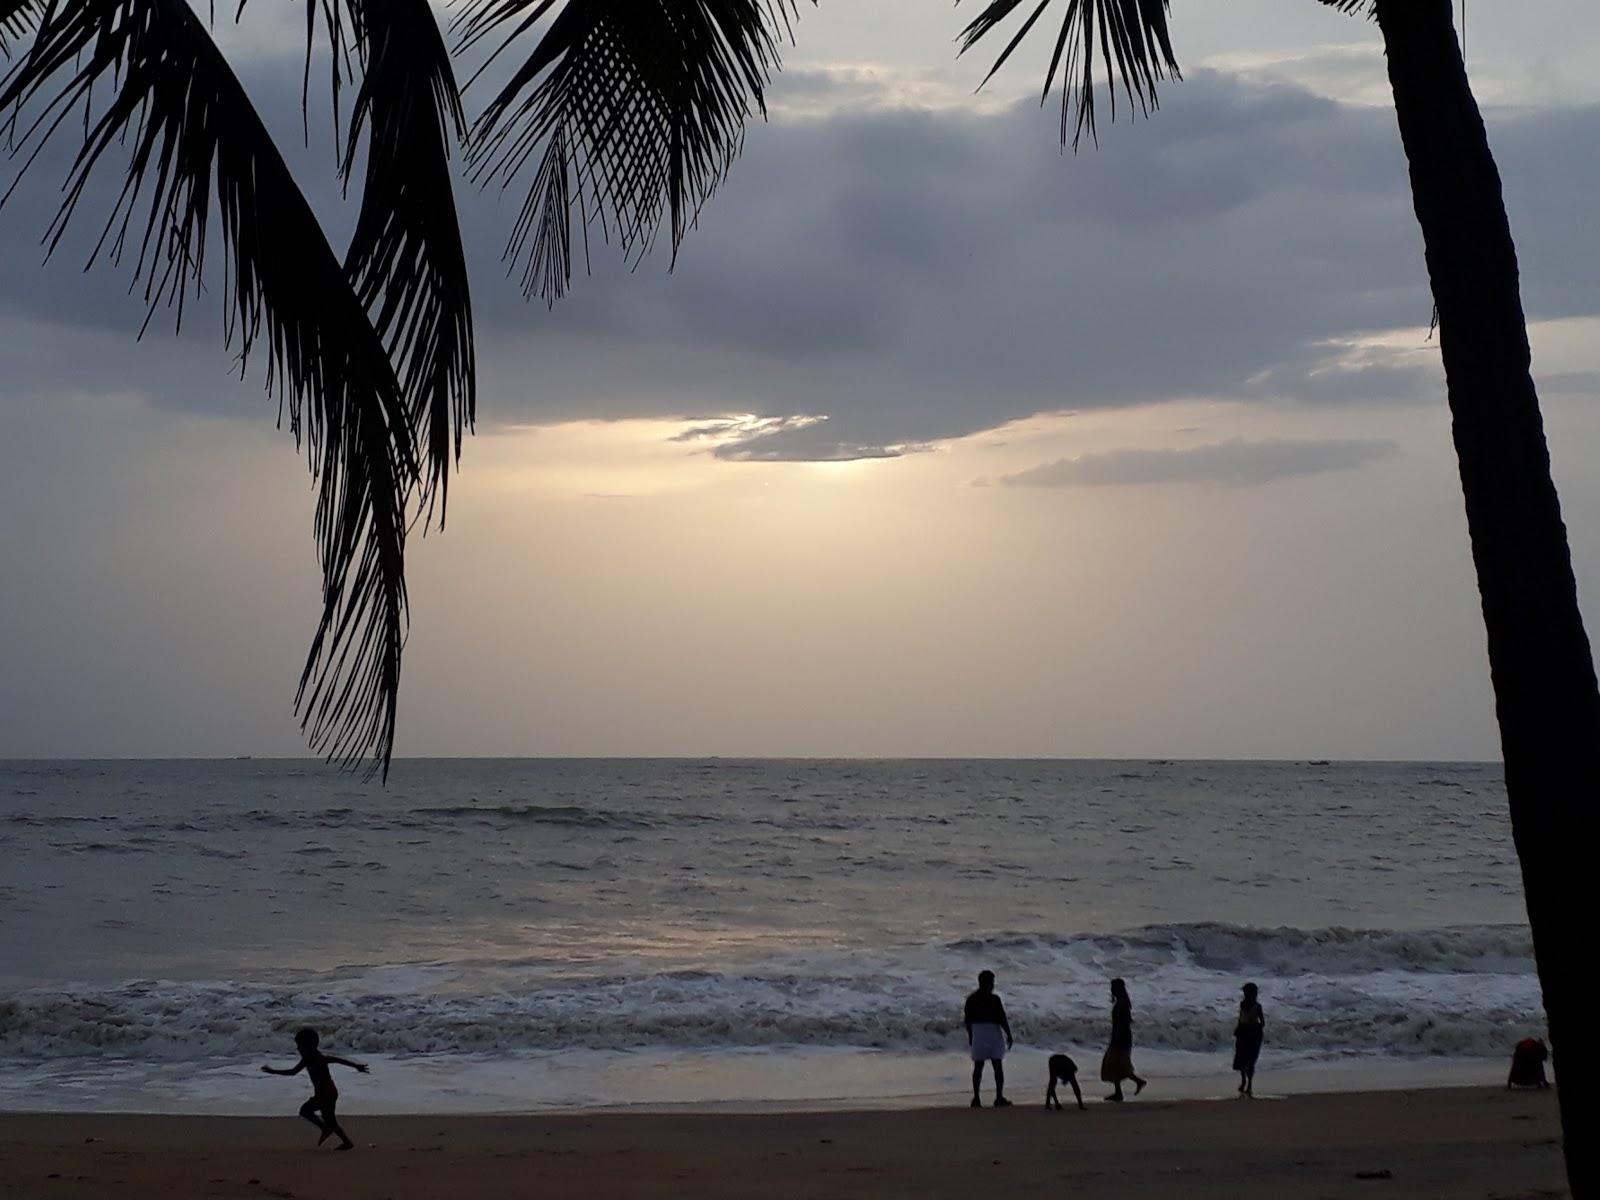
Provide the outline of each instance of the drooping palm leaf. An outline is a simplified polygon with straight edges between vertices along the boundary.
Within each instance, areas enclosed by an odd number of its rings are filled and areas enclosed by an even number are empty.
[[[582,228],[595,218],[629,258],[645,253],[665,219],[675,257],[683,237],[739,152],[747,118],[765,111],[765,89],[778,62],[778,42],[789,35],[797,0],[474,0],[461,25],[467,47],[501,30],[504,39],[491,55],[491,62],[550,17],[537,42],[476,122],[472,162],[478,180],[508,186],[534,163],[534,178],[509,240],[506,258],[520,267],[524,291],[554,303],[570,282],[572,207],[578,206]]]
[[[386,772],[392,748],[406,613],[404,554],[407,507],[419,470],[405,402],[383,345],[306,202],[236,77],[185,0],[46,0],[31,44],[2,81],[0,101],[31,165],[42,145],[65,130],[82,141],[65,184],[63,203],[46,236],[49,250],[57,249],[97,167],[114,146],[126,147],[126,176],[93,254],[133,258],[135,278],[153,313],[165,304],[180,322],[188,288],[199,290],[214,208],[225,258],[223,295],[227,331],[246,359],[259,340],[265,349],[267,382],[288,410],[291,430],[305,446],[319,486],[314,527],[323,571],[323,611],[295,699],[313,746],[348,766],[368,756]]]
[[[360,299],[368,309],[398,371],[418,442],[426,448],[425,490],[442,526],[451,460],[459,460],[463,434],[475,419],[475,363],[469,282],[452,187],[449,152],[453,141],[466,138],[466,126],[449,54],[427,0],[347,0],[364,68],[352,115],[344,167],[347,176],[354,168],[363,130],[369,133],[360,213],[346,257],[346,271]]]
[[[1182,77],[1172,49],[1167,26],[1168,0],[1067,0],[1040,99],[1047,99],[1059,72],[1061,79],[1061,138],[1077,148],[1085,131],[1096,142],[1095,65],[1097,54],[1106,72],[1106,90],[1114,120],[1119,80],[1129,103],[1146,115],[1158,104],[1157,83],[1169,73],[1175,78]],[[962,31],[960,52],[965,53],[1021,7],[1025,0],[994,0]],[[999,55],[984,81],[992,77],[1008,60],[1054,0],[1039,0]]]
[[[443,525],[450,466],[459,459],[464,434],[475,422],[475,360],[469,283],[453,192],[450,159],[452,143],[466,138],[466,123],[448,50],[428,0],[307,0],[305,82],[309,80],[319,16],[330,50],[333,108],[338,125],[342,89],[352,60],[360,60],[361,74],[341,165],[347,183],[360,157],[363,133],[368,134],[360,213],[345,259],[346,272],[390,353],[412,415],[412,428],[426,466],[422,487],[428,511]]]

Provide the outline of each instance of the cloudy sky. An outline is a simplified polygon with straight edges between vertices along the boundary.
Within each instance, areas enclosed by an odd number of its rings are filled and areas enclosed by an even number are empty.
[[[771,110],[669,274],[664,256],[631,271],[597,240],[591,273],[554,312],[524,302],[497,259],[517,200],[461,190],[479,308],[480,424],[450,491],[449,530],[411,545],[412,618],[398,747],[401,754],[949,755],[1492,758],[1499,748],[1422,260],[1374,27],[1304,0],[1174,0],[1174,36],[1186,73],[1150,121],[1103,126],[1100,150],[1061,154],[1054,110],[1037,105],[1045,38],[978,94],[986,60],[952,55],[963,12],[928,0],[826,0],[803,14]],[[211,323],[134,338],[142,312],[115,268],[80,273],[82,247],[39,265],[56,179],[39,175],[0,217],[0,756],[298,754],[290,701],[318,606],[308,477],[257,378],[240,383]],[[1600,619],[1600,246],[1592,227],[1600,176],[1600,21],[1582,0],[1513,6],[1470,0],[1469,62],[1506,185],[1556,471],[1591,625]],[[260,6],[224,40],[263,111],[291,144],[299,138],[296,14]],[[353,215],[337,198],[327,123],[293,159],[337,241]]]

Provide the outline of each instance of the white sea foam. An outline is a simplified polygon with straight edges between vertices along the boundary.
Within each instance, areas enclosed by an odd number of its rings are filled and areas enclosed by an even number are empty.
[[[1260,983],[1269,1012],[1269,1040],[1276,1047],[1329,1056],[1375,1050],[1408,1055],[1494,1055],[1525,1032],[1538,1003],[1525,929],[1482,926],[1428,931],[1264,930],[1209,924],[1147,928],[1126,934],[1064,938],[1017,934],[903,951],[868,962],[855,955],[799,954],[736,972],[696,970],[648,971],[635,975],[553,975],[537,966],[463,964],[350,971],[291,984],[149,981],[16,990],[0,999],[0,1054],[23,1059],[105,1054],[164,1060],[257,1054],[285,1044],[296,1027],[312,1023],[354,1051],[392,1054],[486,1053],[562,1048],[744,1048],[791,1044],[932,1050],[959,1044],[961,991],[981,963],[998,970],[1018,1034],[1038,1043],[1097,1046],[1105,1032],[1104,980],[1112,973],[1124,975],[1134,990],[1139,1044],[1200,1052],[1227,1043],[1235,988],[1247,976]]]

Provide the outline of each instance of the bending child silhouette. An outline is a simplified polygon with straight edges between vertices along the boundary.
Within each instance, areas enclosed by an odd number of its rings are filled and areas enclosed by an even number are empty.
[[[977,990],[969,995],[965,1005],[964,1020],[973,1066],[972,1079],[973,1095],[970,1107],[982,1108],[979,1095],[984,1063],[989,1062],[993,1068],[996,1091],[994,1107],[1008,1107],[1012,1103],[1003,1096],[1004,1083],[1003,1056],[1012,1044],[1012,1037],[1003,1005],[994,991],[995,975],[986,969],[979,976]]]
[[[1049,1076],[1045,1101],[1045,1108],[1060,1111],[1062,1107],[1057,1091],[1058,1082],[1068,1083],[1076,1098],[1077,1106],[1081,1111],[1086,1108],[1077,1078],[1077,1066],[1071,1058],[1064,1054],[1050,1055],[1048,1062]]]
[[[319,1147],[330,1137],[337,1135],[342,1143],[335,1149],[345,1151],[353,1148],[353,1143],[337,1121],[336,1108],[338,1093],[329,1069],[330,1064],[349,1066],[365,1074],[370,1069],[364,1064],[333,1055],[325,1055],[318,1050],[319,1037],[315,1029],[303,1028],[294,1037],[300,1055],[299,1061],[292,1068],[278,1069],[264,1064],[260,1069],[267,1074],[291,1076],[305,1069],[313,1087],[313,1096],[299,1109],[299,1115],[314,1124],[321,1132],[318,1142]]]

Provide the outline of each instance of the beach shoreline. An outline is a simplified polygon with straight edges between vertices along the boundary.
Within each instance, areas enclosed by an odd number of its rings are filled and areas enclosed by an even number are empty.
[[[418,1200],[447,1195],[524,1196],[532,1186],[595,1197],[856,1197],[1016,1195],[1057,1188],[1116,1192],[1127,1197],[1328,1197],[1386,1195],[1517,1198],[1566,1196],[1554,1092],[1510,1092],[1492,1087],[1332,1093],[1225,1102],[1141,1098],[1118,1107],[1090,1098],[1087,1111],[1045,1112],[1031,1080],[1011,1086],[1016,1106],[1003,1112],[954,1106],[773,1113],[581,1111],[512,1115],[345,1116],[358,1150],[348,1155],[314,1148],[314,1132],[294,1116],[250,1117],[0,1112],[0,1195],[54,1198],[212,1196]]]
[[[562,1112],[681,1113],[903,1110],[965,1102],[969,1071],[965,1055],[846,1047],[778,1047],[742,1050],[575,1050],[517,1055],[360,1055],[374,1071],[368,1079],[351,1080],[341,1110],[351,1115],[507,1115]],[[278,1113],[297,1086],[261,1076],[258,1058],[220,1063],[159,1063],[102,1056],[15,1064],[0,1073],[0,1111],[135,1113],[166,1115],[266,1116]],[[1373,1092],[1487,1086],[1505,1081],[1505,1058],[1410,1058],[1372,1053],[1308,1063],[1273,1053],[1264,1062],[1256,1087],[1262,1098],[1341,1092]],[[1175,1052],[1139,1048],[1135,1059],[1160,1100],[1231,1100],[1237,1081],[1225,1052]],[[1013,1088],[1042,1089],[1049,1048],[1019,1044],[1006,1061]],[[1091,1047],[1068,1047],[1086,1081],[1097,1075],[1098,1051]]]

